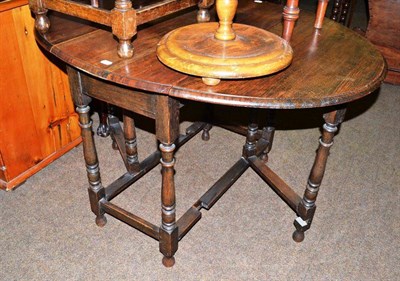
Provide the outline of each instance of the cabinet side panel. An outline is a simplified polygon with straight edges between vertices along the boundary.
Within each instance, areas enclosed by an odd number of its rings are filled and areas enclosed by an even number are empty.
[[[5,186],[3,187],[2,185],[2,181],[5,182],[6,182],[7,179],[5,167],[2,157],[1,148],[0,150],[0,188],[6,188],[5,187]]]
[[[30,101],[37,131],[41,138],[40,145],[42,154],[46,156],[56,151],[79,137],[80,133],[77,120],[78,118],[73,106],[68,85],[68,80],[66,74],[53,64],[49,60],[38,47],[34,37],[34,21],[32,17],[28,6],[24,6],[13,10],[15,27],[21,55],[24,65],[24,73],[29,92]]]
[[[40,139],[37,133],[30,103],[28,88],[23,71],[24,64],[19,53],[19,48],[11,9],[0,14],[0,32],[1,36],[0,53],[0,109],[0,145],[4,164],[7,168],[7,176],[11,179],[41,160],[43,157],[39,143]]]

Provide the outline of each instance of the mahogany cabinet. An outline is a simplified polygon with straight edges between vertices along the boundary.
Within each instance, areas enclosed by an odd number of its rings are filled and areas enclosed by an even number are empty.
[[[32,17],[26,0],[11,0],[0,3],[0,188],[9,190],[19,185],[32,175],[74,147],[81,142],[80,131],[77,114],[74,112],[74,108],[70,94],[67,75],[47,59],[45,55],[41,52],[34,38],[34,21]]]
[[[366,34],[366,36],[381,52],[387,61],[388,67],[388,73],[384,82],[400,85],[400,0],[368,0],[370,18]]]

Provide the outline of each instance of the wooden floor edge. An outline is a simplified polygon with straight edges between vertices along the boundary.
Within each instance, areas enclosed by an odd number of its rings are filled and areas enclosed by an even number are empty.
[[[9,191],[17,187],[30,177],[51,163],[82,142],[81,136],[80,136],[68,144],[62,147],[58,150],[45,158],[40,162],[19,175],[11,180],[7,182],[0,179],[0,189],[4,190]]]

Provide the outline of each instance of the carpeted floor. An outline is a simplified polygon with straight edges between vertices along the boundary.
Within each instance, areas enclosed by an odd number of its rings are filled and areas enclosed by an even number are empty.
[[[175,266],[168,269],[162,266],[157,242],[111,217],[104,228],[97,227],[89,207],[86,188],[87,184],[81,145],[32,177],[24,184],[12,192],[0,192],[0,280],[226,280],[400,280],[400,118],[398,113],[400,104],[400,87],[384,84],[379,92],[351,104],[346,119],[332,148],[326,173],[317,203],[318,207],[312,228],[307,232],[305,241],[299,244],[292,241],[293,221],[295,215],[263,181],[250,168],[245,173],[210,211],[203,211],[203,218],[180,243]],[[201,194],[239,158],[244,140],[243,136],[215,127],[211,131],[211,141],[203,142],[198,135],[177,152],[176,179],[178,217],[196,201]],[[301,110],[278,114],[278,127],[269,165],[302,195],[317,146],[322,122],[319,110]],[[158,225],[160,220],[159,215],[160,170],[159,166],[113,201],[130,211],[136,212]],[[97,138],[103,183],[107,185],[124,171],[118,153],[110,149],[110,139]],[[139,157],[143,159],[155,148],[155,139],[151,132],[138,128]]]
[[[104,228],[97,227],[90,209],[86,190],[87,184],[81,145],[32,177],[24,184],[12,192],[0,192],[0,280],[281,280],[400,280],[400,118],[398,112],[400,104],[400,87],[384,84],[380,91],[350,105],[346,120],[335,140],[317,203],[318,207],[312,227],[306,234],[306,240],[298,245],[291,238],[295,215],[250,168],[210,211],[202,211],[204,217],[180,242],[174,267],[168,269],[162,266],[157,242],[111,217]],[[203,142],[198,135],[178,151],[176,167],[177,211],[179,217],[239,158],[244,141],[244,137],[214,126],[210,142]],[[318,142],[322,120],[319,110],[301,110],[278,113],[279,125],[268,164],[302,195]],[[160,221],[160,170],[158,166],[112,202],[140,215],[158,225]],[[97,138],[103,185],[107,185],[125,171],[117,153],[110,148],[110,139]],[[150,125],[138,128],[139,155],[142,160],[155,149],[155,139]],[[365,6],[364,1],[357,1],[358,8],[352,26],[366,27]],[[314,1],[301,1],[301,8],[312,10]]]

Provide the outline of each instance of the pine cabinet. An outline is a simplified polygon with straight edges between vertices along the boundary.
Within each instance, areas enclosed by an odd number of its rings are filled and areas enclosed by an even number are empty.
[[[32,17],[26,0],[11,0],[0,3],[0,185],[1,189],[9,190],[19,185],[32,175],[80,143],[81,139],[79,125],[70,94],[67,75],[44,55],[35,42],[34,33],[34,21]]]

